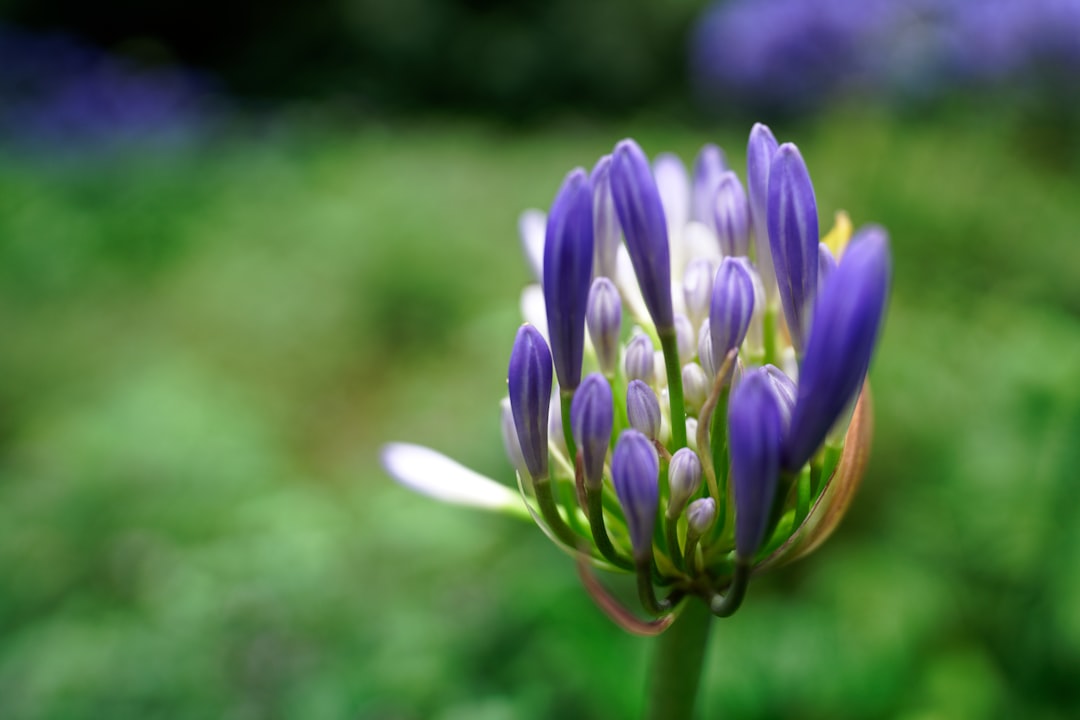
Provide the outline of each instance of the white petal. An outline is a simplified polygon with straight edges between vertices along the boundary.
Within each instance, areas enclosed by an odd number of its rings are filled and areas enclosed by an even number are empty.
[[[628,251],[624,245],[620,245],[618,249],[615,282],[626,308],[634,321],[644,326],[652,327],[652,322],[644,301]]]
[[[682,243],[684,257],[688,264],[691,260],[701,257],[708,258],[718,265],[722,257],[718,241],[713,231],[703,224],[698,222],[691,222],[684,228],[680,238]]]
[[[550,344],[546,314],[546,304],[541,286],[537,284],[530,284],[523,289],[520,300],[520,310],[524,321],[532,325],[541,333],[545,340]]]
[[[683,227],[689,219],[690,207],[690,181],[686,168],[678,157],[669,153],[659,154],[653,164],[653,171],[665,213],[670,233]]]
[[[519,216],[518,227],[524,253],[536,280],[542,282],[543,270],[543,258],[546,227],[546,215],[543,211],[536,209],[530,209],[525,211]]]
[[[384,468],[398,482],[415,491],[445,502],[484,509],[508,511],[518,514],[528,514],[520,495],[509,488],[471,470],[440,453],[425,447],[406,443],[392,443],[382,447],[381,460]]]

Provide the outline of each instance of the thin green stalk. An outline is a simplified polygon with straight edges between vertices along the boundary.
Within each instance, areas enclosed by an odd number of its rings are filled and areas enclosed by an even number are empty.
[[[672,452],[687,446],[686,429],[686,417],[682,383],[682,372],[678,352],[676,331],[672,328],[660,333],[659,337],[664,358],[668,384],[670,407],[672,447]]]
[[[574,394],[573,390],[560,389],[560,405],[564,439],[568,452],[568,458],[572,460],[577,457],[576,445],[573,435],[571,421],[571,407]]]
[[[778,310],[777,306],[773,304],[768,304],[765,309],[763,320],[763,331],[764,361],[768,364],[779,365],[777,345],[777,314]]]
[[[617,567],[630,570],[633,566],[629,559],[621,556],[613,546],[607,532],[603,513],[602,500],[602,487],[590,487],[586,484],[586,494],[590,527],[595,545],[603,557]]]
[[[646,720],[688,720],[693,719],[712,616],[707,605],[696,597],[689,597],[682,611],[672,624],[657,640],[650,675],[649,695],[644,716]]]
[[[541,514],[555,535],[563,542],[571,548],[576,548],[578,544],[578,538],[563,520],[556,506],[553,496],[550,479],[545,478],[534,482],[534,489],[537,501]]]

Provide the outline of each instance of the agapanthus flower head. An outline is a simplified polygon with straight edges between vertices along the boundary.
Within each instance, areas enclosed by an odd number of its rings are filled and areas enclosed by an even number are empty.
[[[527,324],[518,331],[508,371],[509,400],[501,418],[505,443],[523,501],[512,512],[534,519],[561,548],[579,559],[583,574],[591,567],[636,574],[639,605],[634,611],[592,579],[585,586],[612,618],[632,631],[652,630],[691,596],[702,599],[717,616],[730,616],[744,599],[751,574],[801,557],[819,545],[838,524],[861,478],[870,438],[869,408],[862,391],[888,297],[890,262],[885,232],[873,225],[854,234],[844,213],[824,239],[819,236],[812,186],[800,153],[790,144],[778,145],[767,127],[757,125],[750,139],[745,220],[736,220],[738,240],[721,241],[719,222],[709,227],[685,211],[704,203],[715,211],[733,187],[719,148],[705,150],[696,163],[688,200],[684,167],[669,155],[652,164],[637,143],[625,141],[586,178],[583,170],[570,173],[551,210],[544,242],[544,287],[552,354],[539,328]],[[504,495],[446,460],[432,463],[432,451],[418,452],[415,467],[409,461],[414,446],[396,445],[384,457],[389,472],[413,488],[457,502],[509,510]],[[603,234],[626,239],[610,272],[588,241]],[[669,242],[680,239],[680,267],[671,268]],[[436,468],[447,476],[423,482],[426,468]],[[552,396],[553,366],[560,379],[558,395]],[[460,481],[460,489],[448,494],[442,484]],[[601,218],[609,198],[615,215]],[[633,620],[642,610],[656,621]],[[721,257],[720,248],[747,254]],[[586,324],[592,343],[583,343]]]

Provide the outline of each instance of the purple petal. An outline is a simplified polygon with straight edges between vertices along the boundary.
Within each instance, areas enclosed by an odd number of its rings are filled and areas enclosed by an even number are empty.
[[[798,469],[817,451],[832,426],[857,395],[867,372],[884,313],[891,279],[891,260],[887,235],[881,227],[871,226],[862,230],[852,239],[835,271],[833,271],[816,303],[812,330],[800,370],[797,396],[784,453],[784,466],[792,471]]]
[[[548,477],[548,416],[552,385],[552,364],[551,355],[541,334],[533,326],[525,324],[519,329],[511,354],[508,372],[509,397],[520,448],[526,467],[534,479]]]
[[[770,170],[768,188],[768,229],[773,262],[781,300],[793,343],[797,351],[803,350],[808,325],[806,315],[817,288],[818,253],[819,235],[816,201],[808,170],[797,148],[792,143],[784,143],[777,151]]]
[[[731,475],[735,506],[735,540],[737,557],[743,560],[750,560],[763,543],[779,479],[782,426],[779,408],[767,372],[760,368],[746,374],[732,394],[728,410]]]
[[[618,499],[625,516],[635,557],[640,560],[648,558],[651,554],[653,532],[659,503],[659,464],[657,454],[652,442],[641,433],[631,429],[622,433],[613,452],[612,461],[612,477]]]
[[[580,382],[584,341],[586,305],[591,282],[594,247],[592,190],[585,171],[579,168],[568,174],[552,206],[548,219],[544,252],[543,285],[551,349],[560,386],[565,390],[574,390]]]
[[[611,437],[614,419],[614,409],[612,391],[606,379],[600,373],[593,373],[586,377],[577,390],[572,401],[570,418],[574,438],[582,457],[586,481],[593,487],[599,487],[602,481],[603,468]]]
[[[630,258],[647,308],[658,330],[665,331],[673,328],[673,314],[671,288],[670,252],[666,219],[658,189],[647,159],[640,147],[632,140],[627,139],[620,142],[615,148],[611,170],[611,185],[617,217],[622,228]]]

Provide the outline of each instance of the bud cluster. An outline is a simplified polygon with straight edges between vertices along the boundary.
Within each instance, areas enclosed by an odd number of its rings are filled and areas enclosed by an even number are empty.
[[[522,303],[528,321],[517,333],[508,368],[509,412],[503,412],[503,431],[524,499],[534,518],[559,545],[594,565],[636,573],[641,608],[654,617],[667,614],[685,596],[698,595],[721,617],[738,609],[753,570],[789,561],[816,547],[838,522],[858,482],[868,443],[868,411],[860,397],[886,306],[891,269],[887,237],[881,227],[867,226],[853,235],[844,214],[824,240],[820,237],[815,193],[803,157],[793,143],[778,144],[768,127],[758,124],[750,134],[745,186],[716,146],[704,147],[690,174],[674,155],[659,155],[652,164],[634,140],[623,140],[589,172],[577,168],[567,176],[547,215],[542,238],[538,211],[530,211],[521,222],[526,250],[543,261],[538,273],[542,286],[526,288]]]

